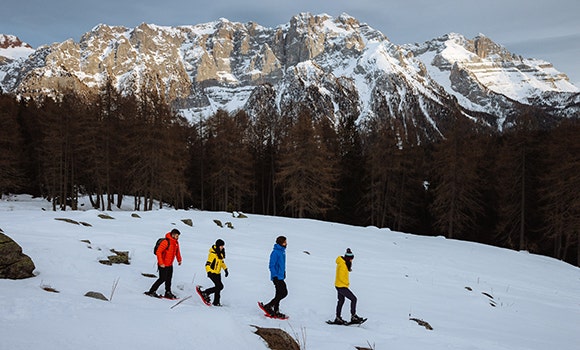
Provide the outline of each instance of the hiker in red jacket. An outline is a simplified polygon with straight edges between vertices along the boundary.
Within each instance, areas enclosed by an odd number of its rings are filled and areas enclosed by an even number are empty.
[[[174,228],[171,232],[167,233],[164,240],[159,244],[156,254],[158,265],[159,277],[157,280],[145,294],[154,297],[162,297],[156,293],[157,289],[165,282],[165,291],[164,298],[174,299],[177,298],[171,291],[171,286],[173,271],[173,263],[176,258],[179,266],[182,262],[178,241],[180,233],[180,231]]]

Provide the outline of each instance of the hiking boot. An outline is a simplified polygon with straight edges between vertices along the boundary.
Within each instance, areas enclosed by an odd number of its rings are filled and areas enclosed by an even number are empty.
[[[274,311],[272,307],[267,304],[265,304],[264,306],[263,304],[263,309],[265,310],[267,314],[271,316],[275,316],[276,312]]]
[[[363,321],[364,320],[363,318],[358,316],[358,315],[355,314],[351,316],[351,323],[359,323]]]
[[[202,291],[201,294],[202,297],[207,304],[211,303],[211,298],[210,300],[209,294],[204,291]]]
[[[166,292],[164,296],[165,298],[170,299],[177,299],[177,296],[173,294],[173,293],[169,291],[170,292]]]
[[[341,324],[342,325],[348,323],[339,316],[337,316],[334,321],[333,323],[337,324]]]
[[[157,292],[151,291],[146,291],[148,292],[144,292],[144,294],[149,296],[158,298],[161,296],[156,293]]]
[[[288,317],[284,314],[278,311],[274,313],[273,317],[283,319],[287,318]]]

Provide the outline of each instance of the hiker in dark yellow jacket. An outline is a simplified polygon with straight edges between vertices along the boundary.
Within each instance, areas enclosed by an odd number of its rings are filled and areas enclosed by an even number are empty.
[[[352,263],[354,256],[350,248],[347,248],[346,253],[342,256],[338,256],[336,259],[336,268],[335,287],[337,291],[338,299],[336,310],[336,317],[334,323],[343,324],[347,323],[341,316],[342,308],[346,297],[350,300],[351,323],[360,323],[363,319],[356,314],[356,309],[357,299],[356,297],[349,288],[350,283],[348,278],[352,268]]]
[[[209,250],[208,258],[206,262],[205,267],[208,277],[214,283],[214,287],[199,292],[208,304],[210,301],[210,295],[214,293],[214,299],[212,304],[215,306],[221,306],[220,301],[220,293],[224,286],[221,280],[221,270],[223,269],[225,273],[225,278],[229,275],[227,267],[224,261],[225,257],[225,243],[222,239],[218,239],[214,245]]]

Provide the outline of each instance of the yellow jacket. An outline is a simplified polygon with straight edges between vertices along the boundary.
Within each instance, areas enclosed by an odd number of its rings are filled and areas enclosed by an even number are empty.
[[[215,274],[219,274],[221,273],[221,269],[227,269],[227,267],[223,259],[225,258],[220,258],[216,251],[217,249],[214,244],[209,250],[208,258],[205,265],[206,272],[210,272]],[[221,255],[222,257],[225,255]]]
[[[336,259],[336,270],[335,287],[342,288],[348,288],[349,286],[349,273],[350,273],[348,269],[345,261],[343,257],[339,255]]]

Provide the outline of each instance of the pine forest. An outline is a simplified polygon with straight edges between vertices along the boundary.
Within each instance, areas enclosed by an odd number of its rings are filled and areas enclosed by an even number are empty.
[[[134,210],[153,210],[154,206],[249,213],[325,220],[361,226],[373,226],[422,235],[433,235],[488,244],[550,256],[580,266],[580,121],[576,119],[564,119],[552,128],[543,127],[534,112],[522,110],[511,129],[498,133],[477,131],[464,115],[453,115],[449,132],[439,142],[417,143],[410,125],[405,125],[395,118],[378,116],[357,124],[355,117],[345,117],[337,123],[311,114],[309,106],[300,106],[287,115],[283,111],[251,116],[243,111],[232,113],[221,110],[194,123],[182,117],[159,95],[152,93],[141,96],[122,96],[108,83],[97,96],[87,97],[65,92],[61,98],[19,99],[7,94],[0,94],[0,194],[27,193],[49,199],[54,210],[78,209],[78,195],[88,196],[95,209],[110,210],[128,198],[134,201]]]

